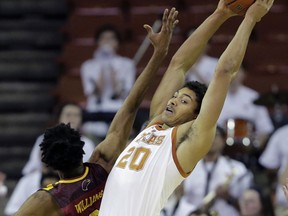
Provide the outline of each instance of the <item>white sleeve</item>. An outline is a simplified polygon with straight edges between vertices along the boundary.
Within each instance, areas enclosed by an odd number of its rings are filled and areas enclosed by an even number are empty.
[[[280,147],[281,143],[281,135],[280,133],[276,131],[271,137],[265,149],[259,159],[259,163],[263,166],[269,169],[276,169],[280,167],[281,165],[281,151]]]
[[[87,162],[89,159],[91,155],[95,148],[95,146],[94,142],[90,139],[86,137],[82,136],[81,139],[81,140],[85,142],[83,149],[85,153],[83,156],[83,162]]]
[[[247,169],[244,164],[236,164],[238,172],[236,175],[235,179],[230,187],[231,193],[235,198],[239,197],[243,192],[243,191],[247,189],[252,185],[253,179],[253,175],[251,171],[247,170]]]
[[[256,115],[254,119],[255,119],[256,129],[258,133],[271,133],[274,129],[274,125],[273,127],[272,121],[266,108],[264,107],[255,105],[257,108]]]
[[[11,215],[15,213],[21,206],[26,200],[29,196],[36,192],[37,188],[39,189],[40,185],[40,178],[41,174],[40,173],[37,177],[37,181],[39,182],[35,182],[36,180],[34,172],[32,175],[30,174],[21,178],[14,189],[12,194],[4,210],[5,215]],[[33,176],[32,178],[30,177]]]
[[[135,65],[133,61],[129,59],[125,58],[120,58],[118,59],[117,60],[117,64],[115,64],[116,68],[120,67],[122,68],[118,69],[121,73],[118,74],[122,77],[119,77],[119,78],[122,82],[125,94],[126,95],[128,95],[135,81],[136,71]]]
[[[95,81],[98,79],[99,75],[99,67],[97,67],[97,62],[93,62],[92,60],[88,60],[81,65],[80,72],[83,89],[83,91],[86,96],[90,96],[94,91],[95,87]]]
[[[43,140],[43,135],[42,135],[37,138],[35,143],[30,154],[29,159],[22,170],[22,174],[25,175],[32,172],[36,170],[41,171],[42,169],[41,155],[40,150],[40,146],[39,146]]]

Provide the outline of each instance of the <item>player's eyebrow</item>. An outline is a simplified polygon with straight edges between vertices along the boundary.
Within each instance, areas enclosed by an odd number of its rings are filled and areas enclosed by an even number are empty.
[[[193,98],[188,94],[184,93],[183,95],[188,97],[192,100],[190,101],[193,101]]]

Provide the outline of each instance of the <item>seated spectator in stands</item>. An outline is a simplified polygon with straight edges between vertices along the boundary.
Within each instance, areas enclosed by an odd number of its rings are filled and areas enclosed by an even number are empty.
[[[246,71],[243,65],[235,78],[232,82],[228,93],[221,113],[218,120],[218,123],[221,127],[226,128],[228,119],[233,119],[235,124],[235,131],[237,128],[237,122],[245,122],[244,127],[247,127],[247,135],[251,140],[256,147],[262,148],[273,131],[274,127],[266,107],[262,106],[255,105],[254,102],[259,96],[258,92],[248,87],[243,84],[246,76]],[[196,66],[196,68],[192,68],[192,73],[195,73],[192,78],[205,83],[209,84],[213,74],[216,62],[216,60],[210,60],[209,59],[210,63],[205,63],[209,60],[203,60],[200,56],[199,62]],[[202,64],[201,61],[205,62]],[[236,121],[241,120],[243,121]]]
[[[252,173],[240,162],[229,158],[222,155],[222,152],[225,145],[225,132],[222,128],[218,127],[213,145],[207,154],[196,166],[192,172],[183,183],[183,195],[180,199],[178,204],[176,204],[173,208],[166,206],[163,211],[165,212],[165,208],[174,210],[170,211],[167,215],[181,216],[209,214],[216,211],[219,216],[239,216],[238,207],[238,197],[241,195],[242,191],[250,187],[252,183],[253,177]]]
[[[283,184],[283,191],[287,201],[288,203],[288,178],[286,174],[285,178],[285,182]],[[286,170],[287,172],[288,174],[288,165]]]
[[[84,130],[101,138],[105,137],[111,117],[106,121],[98,122],[90,122],[96,119],[91,120],[89,113],[94,112],[110,113],[114,115],[123,103],[135,80],[136,70],[134,63],[130,58],[121,56],[117,53],[121,40],[120,34],[114,26],[110,25],[103,25],[95,34],[96,49],[93,58],[84,62],[81,67],[81,76],[84,92],[87,98],[87,106],[86,104],[87,117],[85,117],[85,121],[91,121],[84,124]]]
[[[5,184],[6,174],[0,171],[0,198],[3,197],[5,197],[8,191],[8,189],[6,185]]]
[[[252,187],[243,191],[243,192],[239,199],[240,215],[241,216],[273,216],[275,215],[270,195],[265,195],[261,189],[256,187]]]
[[[78,130],[82,129],[81,128],[82,118],[82,111],[81,107],[77,104],[72,102],[66,102],[68,103],[61,104],[55,112],[55,124],[62,123],[70,123],[71,127],[72,128]],[[41,171],[42,167],[41,156],[40,148],[39,144],[43,141],[43,134],[37,138],[35,143],[30,154],[29,160],[28,161],[24,167],[21,174],[25,175],[32,172],[36,170]],[[83,147],[85,154],[83,157],[83,161],[86,162],[89,160],[90,156],[93,151],[95,147],[95,146],[92,140],[82,135],[82,139],[85,143],[84,148]]]
[[[59,179],[58,174],[54,171],[47,167],[43,164],[41,168],[42,168],[41,171],[37,170],[35,170],[32,172],[22,177],[18,182],[16,186],[13,191],[12,195],[8,201],[4,211],[5,215],[5,216],[9,216],[12,215],[17,212],[17,211],[27,198],[39,189],[53,183],[57,182]]]
[[[267,174],[275,173],[276,178],[267,178],[270,179],[274,179],[274,181],[270,182],[270,185],[274,185],[277,187],[272,189],[275,190],[276,196],[276,207],[277,212],[281,212],[286,211],[288,207],[288,203],[283,192],[283,186],[287,177],[288,173],[288,145],[287,147],[288,139],[288,125],[278,128],[272,135],[268,142],[266,147],[264,151],[261,155],[259,159],[259,163],[267,169]]]

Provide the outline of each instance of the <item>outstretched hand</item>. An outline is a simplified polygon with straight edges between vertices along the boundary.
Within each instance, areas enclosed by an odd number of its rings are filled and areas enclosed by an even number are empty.
[[[248,8],[247,12],[246,13],[246,17],[248,16],[252,18],[257,22],[259,22],[263,16],[265,16],[268,12],[272,6],[274,1],[275,0],[256,0],[256,2]]]
[[[145,23],[144,27],[147,31],[149,40],[150,40],[156,51],[157,50],[163,50],[164,52],[168,52],[168,48],[172,37],[173,30],[176,25],[179,21],[177,19],[178,11],[174,8],[170,9],[172,10],[165,9],[162,19],[162,25],[161,29],[159,33],[155,33],[152,28],[152,27],[146,24]]]
[[[234,12],[226,6],[225,2],[223,1],[225,0],[221,0],[218,2],[217,9],[215,10],[220,11],[228,17],[237,16],[238,16],[240,15]]]

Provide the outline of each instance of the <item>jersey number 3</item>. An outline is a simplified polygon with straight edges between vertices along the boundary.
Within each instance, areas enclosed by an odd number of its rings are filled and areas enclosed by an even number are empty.
[[[120,168],[124,169],[128,166],[130,170],[138,171],[142,169],[145,164],[145,163],[151,152],[151,150],[143,147],[138,147],[140,148],[131,147],[127,152],[121,159],[116,166]],[[128,160],[131,156],[132,158],[132,159],[129,163]]]

